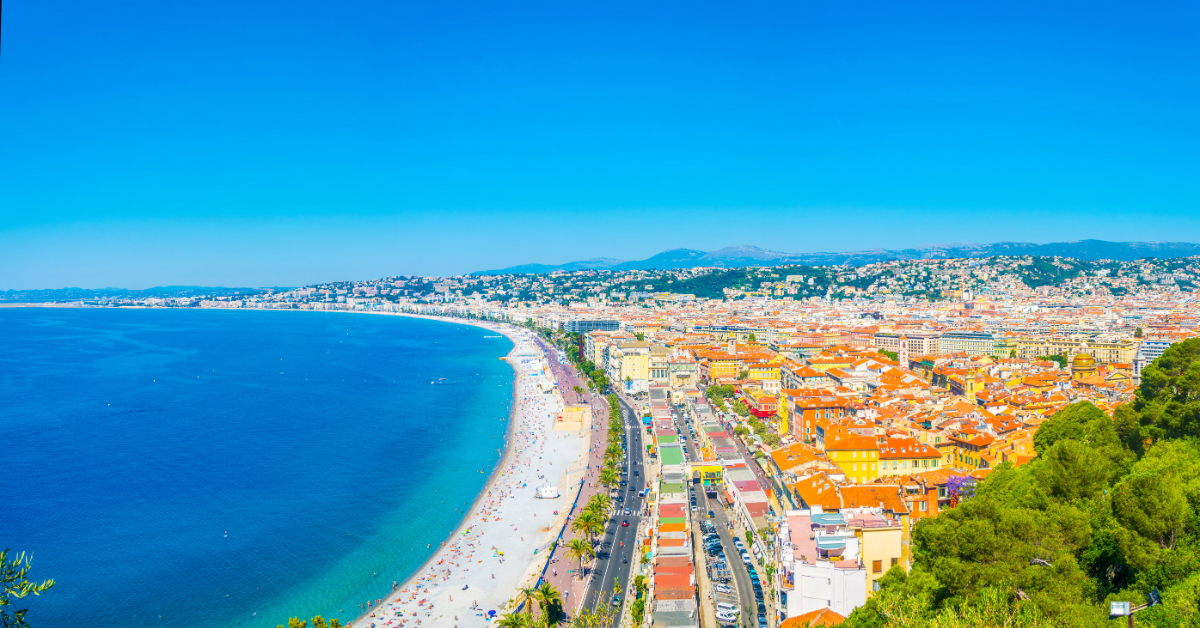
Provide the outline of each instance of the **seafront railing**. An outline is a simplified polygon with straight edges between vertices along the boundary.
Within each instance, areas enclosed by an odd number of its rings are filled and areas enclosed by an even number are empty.
[[[580,484],[570,510],[568,512],[560,529],[555,538],[548,546],[549,548],[546,555],[545,563],[534,586],[540,586],[545,580],[545,574],[549,570],[551,562],[567,528],[570,517],[575,511],[582,493],[583,486],[586,484],[586,475],[580,480]],[[522,602],[514,612],[519,612],[524,609],[525,602]]]

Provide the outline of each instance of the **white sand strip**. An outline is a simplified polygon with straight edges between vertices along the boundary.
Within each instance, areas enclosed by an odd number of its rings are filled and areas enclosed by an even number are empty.
[[[431,626],[487,626],[487,611],[505,612],[523,578],[531,579],[525,585],[531,586],[544,565],[548,550],[574,497],[586,460],[588,428],[578,431],[553,431],[554,422],[562,406],[557,394],[544,394],[539,384],[554,381],[542,372],[542,352],[524,330],[478,323],[477,325],[506,334],[516,345],[508,359],[516,371],[516,399],[508,449],[499,469],[463,525],[419,572],[379,606],[372,602],[371,612],[350,624],[356,628]],[[560,487],[558,499],[536,499],[537,488],[547,485]]]

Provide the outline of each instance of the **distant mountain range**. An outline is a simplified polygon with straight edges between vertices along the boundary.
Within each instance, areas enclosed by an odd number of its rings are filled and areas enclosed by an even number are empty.
[[[1088,260],[1103,259],[1130,261],[1142,258],[1170,258],[1200,255],[1200,244],[1177,242],[1110,242],[1096,239],[1045,244],[1006,242],[988,244],[966,243],[937,244],[898,250],[880,249],[835,253],[824,252],[800,254],[773,251],[753,246],[733,246],[710,252],[689,249],[672,249],[643,260],[628,261],[609,258],[596,258],[557,265],[529,264],[472,273],[478,275],[507,274],[529,274],[596,269],[621,270],[671,269],[701,267],[728,267],[798,265],[839,265],[860,266],[880,261],[949,258],[973,258],[997,256],[1057,256]]]

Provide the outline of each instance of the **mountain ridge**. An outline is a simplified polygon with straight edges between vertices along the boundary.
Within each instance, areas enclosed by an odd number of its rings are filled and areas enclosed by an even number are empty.
[[[684,248],[669,249],[642,260],[619,260],[612,258],[596,258],[559,264],[526,264],[496,270],[476,271],[471,275],[525,274],[541,274],[560,271],[597,270],[657,270],[702,267],[721,267],[799,265],[837,265],[860,266],[881,261],[947,258],[976,258],[998,256],[1055,256],[1089,260],[1102,259],[1130,261],[1145,257],[1166,258],[1200,255],[1200,243],[1154,241],[1142,242],[1114,242],[1089,239],[1041,244],[1017,242],[1000,242],[988,244],[961,242],[924,245],[905,249],[872,249],[844,252],[787,253],[750,245],[729,246],[710,252]]]

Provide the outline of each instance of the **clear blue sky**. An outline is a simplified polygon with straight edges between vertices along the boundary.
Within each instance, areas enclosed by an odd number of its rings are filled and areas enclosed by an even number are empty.
[[[1179,3],[915,2],[648,3],[262,2],[74,2],[4,2],[0,76],[0,289],[164,285],[297,285],[335,279],[464,272],[530,262],[554,263],[598,256],[640,259],[675,246],[704,250],[746,243],[791,252],[904,247],[936,242],[1055,241],[1079,239],[1200,241],[1200,4]]]

